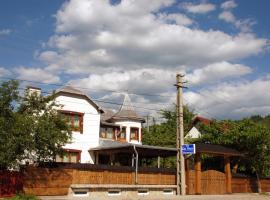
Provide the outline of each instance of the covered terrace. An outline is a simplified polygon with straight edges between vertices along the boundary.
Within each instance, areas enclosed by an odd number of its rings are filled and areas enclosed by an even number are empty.
[[[134,184],[138,184],[138,173],[142,167],[139,158],[156,158],[156,168],[162,168],[161,163],[161,159],[165,159],[169,157],[176,157],[177,153],[177,149],[173,148],[153,146],[127,143],[114,142],[107,140],[101,140],[100,146],[91,149],[89,153],[94,153],[95,157],[95,164],[105,164],[113,166],[132,166],[134,170],[135,174],[135,180]],[[232,193],[232,179],[230,162],[230,158],[234,156],[242,156],[242,154],[236,150],[218,145],[206,144],[196,144],[196,152],[194,156],[194,170],[195,175],[194,186],[194,194],[203,194],[202,187],[202,175],[201,158],[202,154],[212,155],[216,156],[220,156],[224,158],[224,164],[225,180],[221,187],[225,187],[224,189],[225,193]],[[185,162],[186,162],[187,188],[190,185],[188,172],[193,169],[189,169],[189,164],[188,163],[191,157],[186,157]],[[176,170],[175,172],[175,186],[176,184]]]

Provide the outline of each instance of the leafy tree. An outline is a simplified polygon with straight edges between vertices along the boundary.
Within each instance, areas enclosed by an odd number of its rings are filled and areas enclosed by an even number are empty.
[[[31,147],[27,153],[27,158],[31,158],[38,162],[45,161],[51,161],[58,154],[63,154],[61,147],[71,140],[71,133],[68,126],[61,115],[57,112],[56,108],[60,106],[54,101],[55,95],[44,96],[34,93],[30,95],[26,92],[25,96],[22,99],[18,112],[20,114],[23,116],[26,123],[30,123],[28,129],[28,133],[30,133],[32,142]]]
[[[165,110],[161,112],[161,114],[164,120],[164,122],[160,124],[155,124],[150,127],[150,131],[148,133],[146,129],[143,130],[143,144],[145,144],[157,146],[172,147],[176,147],[176,111]],[[194,115],[193,111],[190,111],[188,107],[184,105],[184,130],[186,134],[189,130],[189,126],[194,116]],[[162,159],[161,162],[161,166],[168,167],[175,167],[176,163],[175,157],[171,157],[171,158]],[[156,166],[156,163],[150,160],[150,165]]]
[[[176,147],[176,111],[166,110],[165,110],[161,112],[162,117],[164,120],[164,122],[160,124],[156,124],[150,127],[150,131],[148,132],[145,128],[143,131],[144,135],[143,136],[143,143],[145,144],[158,146],[171,147]],[[196,115],[186,106],[185,105],[183,110],[184,114],[184,130],[185,134],[189,131],[189,127],[193,118]]]
[[[21,150],[21,146],[20,142],[27,136],[24,134],[20,134],[16,131],[20,128],[18,128],[18,119],[19,119],[18,115],[14,112],[15,108],[15,102],[19,100],[19,95],[17,89],[18,83],[14,81],[7,82],[3,82],[0,87],[0,168],[5,168],[6,166],[13,165],[16,161],[16,160],[21,154],[17,154]]]
[[[256,123],[262,124],[263,125],[269,128],[270,128],[270,115],[268,115],[264,117],[263,117],[259,115],[253,115],[255,116],[251,116],[250,119],[251,120]]]
[[[0,148],[0,168],[6,168],[15,166],[23,160],[27,160],[36,162],[47,161],[52,161],[55,157],[56,154],[61,154],[62,150],[62,146],[69,142],[71,137],[71,133],[67,124],[56,110],[58,106],[54,101],[54,95],[46,96],[38,95],[34,93],[31,95],[27,94],[22,97],[19,96],[18,87],[18,82],[14,81],[10,81],[6,82],[3,82],[0,88],[0,139],[1,143]]]
[[[244,153],[244,157],[237,161],[240,165],[239,170],[243,170],[247,173],[250,169],[252,173],[256,173],[260,176],[269,176],[270,174],[270,129],[260,124],[258,124],[248,119],[237,121],[224,121],[216,122],[218,121],[213,121],[208,125],[201,124],[200,130],[203,135],[199,142],[207,143],[224,145],[225,146],[231,147],[239,151]]]

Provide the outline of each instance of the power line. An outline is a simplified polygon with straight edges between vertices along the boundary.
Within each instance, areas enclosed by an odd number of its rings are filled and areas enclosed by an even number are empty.
[[[114,102],[110,101],[106,101],[98,99],[91,99],[96,102],[100,102],[109,104],[121,106],[124,105],[125,107],[125,104]],[[133,105],[134,108],[144,109],[147,110],[157,111],[161,112],[164,111],[160,109],[148,108],[144,107],[136,106]],[[83,103],[76,102],[64,100],[60,100],[62,101],[71,102],[73,103],[80,104],[82,105]],[[51,94],[53,93],[44,92],[43,93],[47,94]],[[25,92],[25,89],[21,88],[19,88],[19,90],[24,90]]]
[[[86,87],[81,87],[75,86],[74,88],[85,90],[103,91],[105,92],[118,93],[122,94],[123,93],[127,93],[132,95],[145,96],[162,97],[164,98],[173,97],[175,96],[169,95],[152,94],[148,93],[137,93],[125,91],[110,90],[106,89],[98,89]],[[15,80],[20,81],[33,83],[37,84],[48,85],[60,87],[68,85],[69,84],[61,84],[45,83],[37,81],[33,81],[22,79],[7,77],[1,77],[1,79],[11,80]]]
[[[90,90],[107,92],[116,93],[121,93],[119,94],[126,93],[133,95],[151,96],[162,97],[175,97],[172,95],[163,95],[144,93],[134,93],[122,91],[110,90],[102,89],[98,89],[83,87],[75,87],[73,88],[81,89],[89,91]],[[11,80],[15,80],[25,82],[33,83],[38,84],[55,86],[59,87],[66,86],[63,84],[43,83],[44,82],[26,80],[22,79],[17,79],[9,77],[0,77],[0,79]],[[99,102],[107,104],[116,105],[121,106],[122,104],[115,102],[105,100],[101,99],[93,99],[93,101]],[[212,114],[204,109],[199,108],[193,104],[189,103],[191,105],[196,108],[201,111],[199,112],[204,112],[209,114],[209,116],[214,116],[214,118],[218,119],[220,117],[215,116]],[[162,109],[148,108],[143,107],[139,106],[133,106],[140,109],[156,111],[162,111]],[[210,97],[211,96],[200,92],[192,91],[191,89],[191,91],[203,96],[208,97]],[[230,105],[234,105],[233,103],[228,101],[224,102],[220,101],[216,101],[222,104],[227,103],[225,102],[232,104]],[[155,104],[164,105],[163,103],[152,103]],[[165,106],[166,106],[168,107],[172,105],[165,104]],[[51,94],[51,93],[43,91],[41,92],[46,93]],[[132,103],[138,104],[141,102],[134,102]],[[146,102],[142,102],[140,103],[144,103]],[[225,101],[224,98],[223,101]]]

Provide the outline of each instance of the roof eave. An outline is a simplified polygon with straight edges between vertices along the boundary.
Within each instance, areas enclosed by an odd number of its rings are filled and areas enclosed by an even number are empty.
[[[133,117],[123,117],[125,116],[122,117],[114,116],[109,119],[110,120],[117,121],[121,120],[125,120],[138,121],[142,123],[145,123],[145,119],[143,118],[137,117],[139,118]]]
[[[104,113],[104,110],[99,106],[92,100],[87,96],[88,95],[82,94],[74,93],[66,91],[58,91],[54,94],[57,95],[58,95],[62,93],[65,94],[70,94],[79,96],[84,97],[93,104],[93,105],[100,113]]]

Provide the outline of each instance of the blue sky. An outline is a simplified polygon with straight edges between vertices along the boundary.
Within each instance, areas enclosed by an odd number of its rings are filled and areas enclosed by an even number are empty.
[[[90,88],[85,91],[93,97],[109,101],[119,101],[123,98],[122,91],[128,90],[134,103],[144,107],[158,109],[169,107],[175,100],[175,93],[173,85],[176,73],[180,72],[186,74],[185,78],[188,82],[189,90],[185,90],[185,102],[199,114],[211,118],[232,118],[236,119],[256,114],[266,115],[270,113],[270,97],[268,91],[270,84],[270,69],[268,65],[270,60],[269,47],[270,29],[268,9],[270,5],[270,0],[234,0],[197,0],[192,1],[154,0],[147,4],[143,1],[135,1],[127,0],[123,1],[89,0],[70,1],[32,0],[23,1],[17,0],[2,0],[0,6],[0,79],[13,78],[44,83],[45,84],[31,83],[46,90],[50,90],[67,83],[79,88]],[[138,95],[132,93],[140,93],[158,94],[169,98]],[[140,110],[143,115],[148,114],[155,115],[154,111]],[[110,93],[106,90],[114,90],[118,93]],[[22,85],[30,85],[25,80]]]

